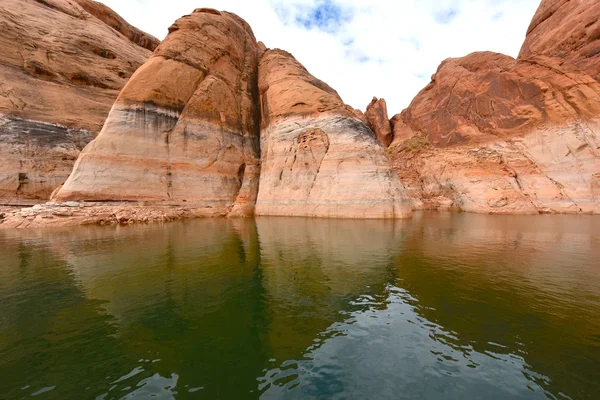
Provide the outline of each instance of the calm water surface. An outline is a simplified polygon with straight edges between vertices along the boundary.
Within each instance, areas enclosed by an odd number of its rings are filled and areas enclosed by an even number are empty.
[[[461,214],[419,214],[411,221],[350,221],[270,218],[253,220],[203,220],[165,225],[33,231],[0,231],[0,399],[277,399],[542,399],[547,398],[600,399],[600,218],[571,216],[504,217]]]

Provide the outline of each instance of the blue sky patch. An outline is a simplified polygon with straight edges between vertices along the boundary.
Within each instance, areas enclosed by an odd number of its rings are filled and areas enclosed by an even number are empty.
[[[452,22],[459,13],[459,10],[456,8],[449,8],[447,9],[441,10],[434,13],[434,17],[435,21],[441,24],[448,24]]]
[[[278,4],[275,8],[278,15],[287,24],[292,23],[303,27],[307,29],[318,29],[329,33],[337,32],[343,24],[352,20],[352,12],[351,8],[345,7],[333,0],[318,0],[315,4],[311,6],[304,4]]]

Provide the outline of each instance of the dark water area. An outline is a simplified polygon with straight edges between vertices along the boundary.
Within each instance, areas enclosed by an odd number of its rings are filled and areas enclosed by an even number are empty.
[[[408,221],[358,221],[270,218],[251,220],[198,220],[161,225],[0,231],[0,399],[414,399],[600,399],[600,218],[587,216],[494,216],[463,214],[424,213]]]

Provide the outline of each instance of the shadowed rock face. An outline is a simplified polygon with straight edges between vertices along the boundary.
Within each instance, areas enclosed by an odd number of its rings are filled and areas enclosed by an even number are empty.
[[[259,85],[262,110],[261,153],[261,180],[256,209],[256,215],[302,216],[358,218],[398,218],[410,216],[412,205],[406,200],[403,188],[385,155],[384,150],[368,127],[355,116],[355,111],[344,103],[334,90],[308,73],[306,69],[288,53],[280,50],[269,50],[262,57],[259,68]]]
[[[169,34],[146,64],[139,69],[121,92],[100,134],[82,153],[70,177],[57,195],[57,199],[177,202],[218,211],[222,214],[247,215],[252,213],[258,186],[259,119],[257,86],[258,46],[249,26],[236,15],[207,9],[197,9],[193,14],[183,17],[170,27]]]
[[[87,130],[70,129],[62,126],[12,118],[0,117],[0,150],[3,154],[0,158],[0,197],[3,203],[21,203],[45,201],[49,198],[52,191],[67,179],[80,152],[93,138],[93,134]]]
[[[368,122],[368,126],[372,129],[380,143],[386,148],[389,147],[392,142],[393,138],[392,125],[388,117],[387,106],[385,100],[374,97],[371,103],[367,107],[365,115]]]
[[[486,213],[600,213],[600,85],[597,81],[598,58],[584,56],[598,40],[594,30],[598,20],[598,3],[593,1],[559,1],[542,1],[518,60],[501,54],[486,52],[474,53],[460,59],[449,59],[443,62],[429,84],[415,98],[401,116],[394,117],[394,132],[398,131],[393,147],[394,164],[403,182],[407,183],[412,197],[425,208],[447,208]]]
[[[100,129],[119,91],[138,67],[145,62],[151,53],[148,49],[157,44],[157,40],[131,26],[106,6],[87,0],[3,0],[0,9],[0,49],[0,116],[5,124],[0,130],[0,155],[2,165],[0,181],[0,202],[22,202],[46,200],[59,183],[63,183],[72,167],[79,151]],[[49,140],[41,139],[46,134]]]

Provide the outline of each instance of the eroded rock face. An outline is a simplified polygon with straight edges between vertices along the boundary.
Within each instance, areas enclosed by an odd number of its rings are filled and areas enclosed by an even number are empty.
[[[600,69],[600,3],[593,1],[543,0],[533,20],[518,59],[494,53],[475,53],[462,58],[444,61],[428,86],[424,88],[397,120],[407,123],[399,126],[407,139],[394,139],[393,150],[395,167],[403,180],[409,183],[410,195],[419,200],[423,208],[452,209],[488,213],[600,213],[600,87],[597,79]]]
[[[579,72],[562,70],[558,59],[542,56],[519,60],[493,53],[475,53],[465,57],[444,61],[428,86],[420,92],[401,117],[415,134],[402,142],[396,141],[394,149],[395,165],[403,181],[410,182],[411,195],[422,200],[425,208],[449,208],[488,213],[536,213],[540,212],[599,213],[600,163],[600,85],[590,76]]]
[[[576,1],[564,0],[543,0],[540,5],[528,29],[526,38],[518,59],[527,59],[537,55],[542,55],[556,58],[560,67],[566,70],[577,70],[588,74],[600,82],[600,3],[596,0],[580,0]]]
[[[0,125],[0,197],[0,202],[22,202],[46,200],[55,187],[66,180],[80,149],[98,133],[119,91],[134,72],[151,54],[149,49],[159,41],[131,26],[104,5],[87,0],[3,0],[0,9],[0,49]],[[102,10],[95,14],[85,10]]]
[[[398,218],[410,216],[412,205],[407,199],[399,179],[392,169],[383,149],[369,128],[357,118],[353,109],[345,104],[334,90],[308,73],[306,69],[288,53],[280,50],[269,50],[262,57],[259,68],[259,86],[262,111],[261,148],[261,168],[260,186],[256,208],[256,215],[299,216],[352,218]]]
[[[415,133],[406,123],[403,118],[401,114],[395,114],[390,121],[392,128],[392,132],[393,140],[390,146],[394,146],[403,142],[413,137]]]
[[[234,14],[207,9],[198,9],[171,26],[167,37],[156,50],[150,60],[137,71],[119,95],[99,136],[84,149],[70,177],[55,197],[60,200],[117,201],[132,201],[184,203],[194,207],[212,209],[223,215],[248,215],[252,213],[258,188],[259,166],[259,119],[257,86],[258,46],[249,26]]]
[[[1,202],[6,204],[17,203],[23,204],[40,202],[48,200],[52,190],[61,184],[67,179],[80,152],[93,138],[91,131],[72,129],[57,125],[0,116],[0,183],[0,196]]]
[[[81,7],[89,13],[127,38],[132,42],[153,52],[160,43],[160,41],[154,37],[142,31],[126,22],[124,19],[107,6],[97,1],[87,0],[75,0]]]
[[[388,117],[387,106],[385,99],[379,99],[375,97],[367,107],[365,115],[368,122],[368,126],[372,129],[380,143],[386,148],[389,147],[393,139],[392,126]]]

